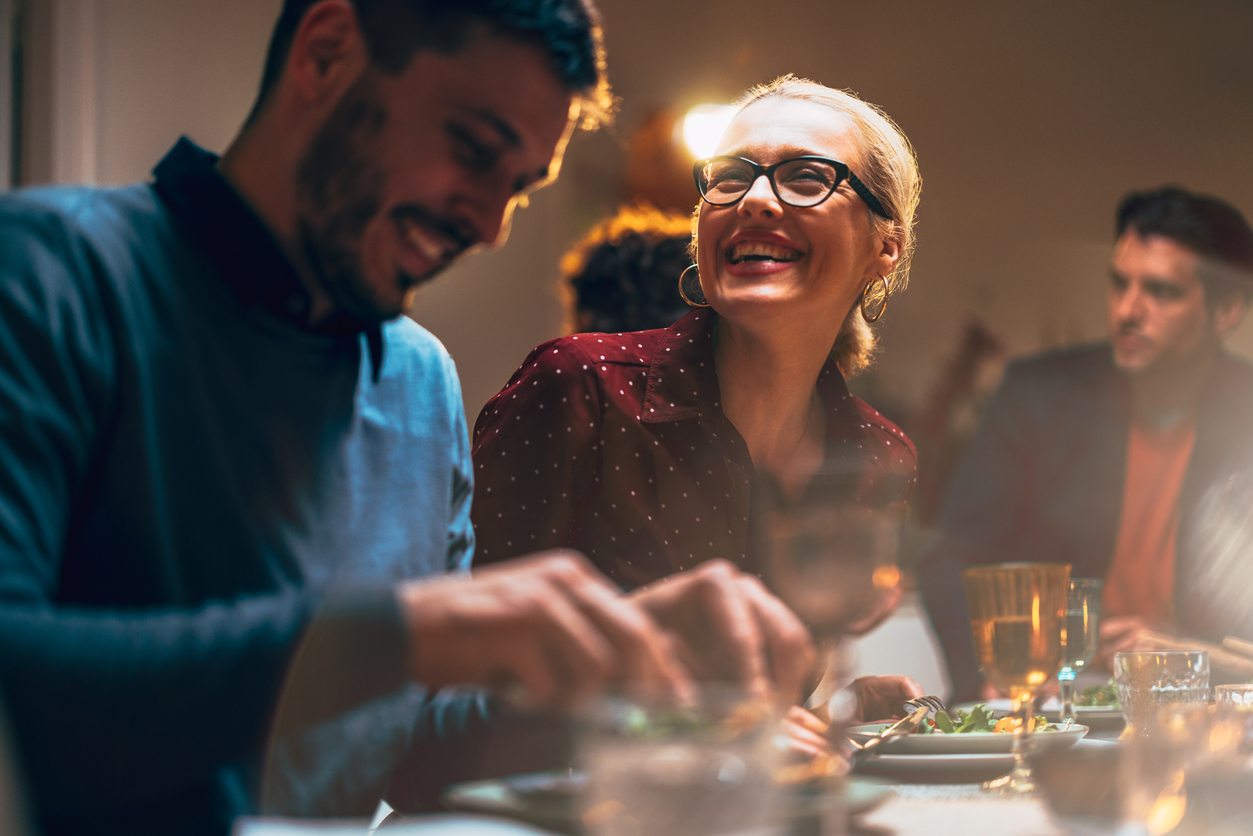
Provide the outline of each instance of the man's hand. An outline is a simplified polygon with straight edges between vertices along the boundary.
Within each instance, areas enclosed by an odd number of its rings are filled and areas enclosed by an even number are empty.
[[[1117,616],[1101,620],[1099,631],[1099,648],[1093,664],[1112,670],[1114,653],[1142,649],[1142,642],[1151,629],[1143,620],[1136,616]]]
[[[899,719],[905,716],[903,705],[905,701],[924,696],[924,692],[920,685],[910,677],[897,675],[886,676],[862,676],[853,681],[851,687],[857,699],[856,719],[861,722],[873,722]]]
[[[572,552],[550,552],[479,570],[473,574],[403,584],[396,592],[412,638],[411,677],[433,689],[458,682],[497,688],[519,685],[529,700],[538,704],[568,705],[614,681],[625,681],[643,698],[691,702],[695,689],[666,634],[640,608],[630,603],[580,555]]]
[[[724,560],[713,560],[667,577],[633,592],[629,597],[667,630],[682,662],[700,679],[740,682],[753,696],[773,695],[783,702],[795,703],[809,679],[817,655],[811,636],[801,621],[755,577],[742,572]]]

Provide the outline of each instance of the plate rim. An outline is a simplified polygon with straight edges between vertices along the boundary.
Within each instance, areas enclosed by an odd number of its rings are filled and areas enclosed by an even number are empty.
[[[910,738],[923,739],[944,738],[956,741],[962,739],[981,742],[985,745],[992,740],[1006,739],[1007,745],[1012,744],[1012,735],[1005,732],[969,732],[958,735],[909,735]],[[1009,755],[1008,750],[1004,752],[981,751],[977,752],[908,752],[892,751],[892,741],[886,742],[879,757],[894,756],[934,757],[942,755]],[[857,741],[862,742],[856,735],[861,735],[863,739],[872,737],[891,723],[871,723],[852,726],[845,729],[844,734]],[[1091,731],[1089,726],[1082,724],[1076,724],[1068,729],[1061,729],[1043,733],[1051,735],[1057,734],[1067,738],[1073,738],[1071,745],[1088,736]],[[918,744],[924,746],[939,746],[943,744]]]

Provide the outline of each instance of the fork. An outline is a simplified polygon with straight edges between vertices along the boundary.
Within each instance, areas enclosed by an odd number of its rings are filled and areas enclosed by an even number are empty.
[[[892,724],[864,743],[859,743],[849,738],[844,739],[853,748],[854,754],[859,756],[872,752],[877,748],[893,738],[913,733],[926,716],[929,710],[928,706],[919,705],[915,708],[904,718]]]
[[[909,700],[904,703],[903,707],[907,712],[911,712],[921,707],[925,707],[932,713],[948,712],[943,702],[940,698],[933,696],[924,696],[922,697]]]

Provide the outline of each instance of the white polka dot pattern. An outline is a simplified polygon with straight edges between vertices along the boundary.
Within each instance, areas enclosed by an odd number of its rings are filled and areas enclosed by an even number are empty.
[[[630,588],[718,556],[755,572],[750,536],[753,466],[742,437],[721,412],[717,379],[712,363],[711,318],[706,311],[693,311],[669,329],[623,334],[583,334],[547,342],[533,351],[506,386],[481,411],[474,430],[476,564],[496,562],[541,549],[565,547],[581,550],[617,583]],[[818,385],[828,409],[828,455],[853,455],[870,466],[858,492],[882,502],[905,504],[917,475],[914,447],[896,426],[851,394],[833,365],[826,366]]]

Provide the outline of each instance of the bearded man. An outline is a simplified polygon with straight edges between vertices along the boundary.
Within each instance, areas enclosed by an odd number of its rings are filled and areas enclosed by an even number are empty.
[[[563,705],[614,681],[669,699],[690,697],[693,685],[667,630],[714,600],[708,623],[729,642],[745,685],[796,692],[814,655],[805,629],[758,584],[723,565],[627,599],[575,554],[546,555],[503,570],[417,581],[469,566],[471,464],[458,379],[443,346],[402,314],[419,286],[470,250],[502,242],[518,201],[554,178],[575,125],[595,123],[610,103],[596,12],[580,0],[288,0],[275,27],[257,106],[221,160],[183,138],[156,167],[153,182],[114,189],[50,189],[0,196],[0,663],[5,698],[43,833],[225,834],[238,814],[264,809],[305,814],[368,815],[404,763],[423,754],[418,727],[429,694],[454,682],[507,687],[533,705]]]

